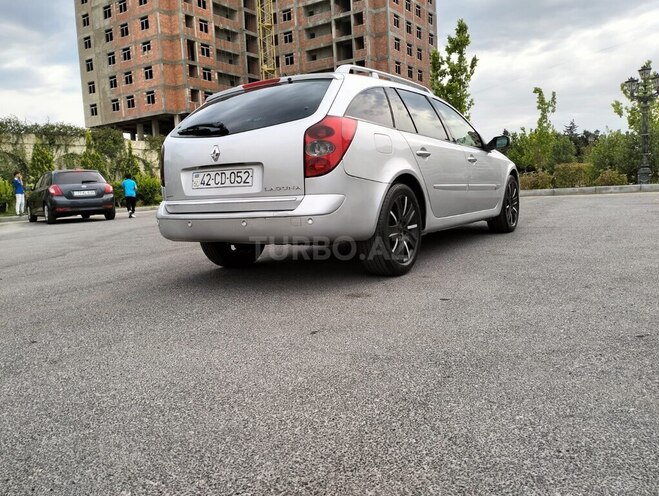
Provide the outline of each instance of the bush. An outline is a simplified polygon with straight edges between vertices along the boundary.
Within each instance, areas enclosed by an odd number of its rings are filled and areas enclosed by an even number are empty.
[[[520,175],[520,185],[521,189],[525,190],[534,189],[550,189],[552,186],[552,176],[546,172],[542,170],[536,172],[528,173]]]
[[[15,195],[13,187],[10,182],[0,178],[0,212],[8,211],[11,205],[13,205],[15,200]]]
[[[591,177],[593,169],[592,164],[582,163],[569,163],[556,166],[553,178],[554,187],[559,188],[569,188],[590,186],[591,182]]]
[[[156,205],[160,203],[162,199],[161,194],[161,187],[159,179],[144,174],[140,174],[135,179],[138,185],[138,192],[137,199],[143,205]]]
[[[611,169],[605,169],[597,178],[594,183],[598,186],[607,186],[624,185],[628,184],[628,180],[626,175],[618,172]]]
[[[125,206],[124,199],[124,191],[122,185],[120,181],[112,181],[110,183],[113,188],[115,199],[115,204],[118,206]]]

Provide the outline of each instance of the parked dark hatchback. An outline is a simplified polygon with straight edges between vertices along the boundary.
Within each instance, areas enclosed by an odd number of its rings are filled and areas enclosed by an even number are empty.
[[[29,195],[27,202],[27,210],[29,222],[36,222],[38,216],[45,217],[47,223],[52,224],[58,217],[66,217],[79,215],[86,219],[93,215],[104,215],[107,220],[113,220],[116,214],[113,190],[100,173],[94,170],[60,170],[46,173],[39,179],[34,189]]]

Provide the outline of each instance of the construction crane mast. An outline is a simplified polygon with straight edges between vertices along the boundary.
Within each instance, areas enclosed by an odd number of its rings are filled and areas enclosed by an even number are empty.
[[[275,48],[275,37],[273,21],[273,0],[257,0],[258,4],[257,13],[258,37],[259,51],[260,75],[262,80],[273,78],[277,77],[276,57]]]

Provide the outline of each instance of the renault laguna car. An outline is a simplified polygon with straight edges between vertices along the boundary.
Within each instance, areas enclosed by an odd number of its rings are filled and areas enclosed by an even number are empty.
[[[382,275],[402,275],[411,269],[418,257],[423,234],[484,220],[494,232],[512,232],[519,220],[519,181],[517,167],[499,151],[510,145],[509,137],[499,136],[487,143],[459,112],[424,87],[397,76],[358,66],[341,66],[333,73],[300,75],[250,83],[215,94],[171,132],[164,142],[160,168],[163,197],[157,215],[160,233],[169,240],[199,242],[207,258],[223,267],[243,267],[256,262],[266,244],[298,244],[318,240],[353,241],[360,260],[368,271]]]
[[[113,188],[97,170],[58,170],[45,173],[39,178],[27,201],[27,213],[29,222],[36,222],[39,216],[43,216],[48,224],[54,223],[57,218],[75,216],[80,215],[84,220],[93,215],[104,215],[107,220],[114,220],[116,214]]]

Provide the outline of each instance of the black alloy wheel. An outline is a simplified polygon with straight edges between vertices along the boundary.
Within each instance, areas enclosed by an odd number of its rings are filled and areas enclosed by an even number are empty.
[[[501,211],[498,216],[488,221],[488,225],[491,231],[501,233],[507,233],[515,230],[519,220],[520,207],[519,192],[519,185],[515,176],[509,176],[506,185]]]
[[[421,211],[416,195],[406,184],[394,184],[385,197],[374,236],[370,239],[359,244],[360,258],[366,270],[374,274],[390,276],[398,276],[407,273],[412,267],[416,261],[421,244],[422,222]]]

